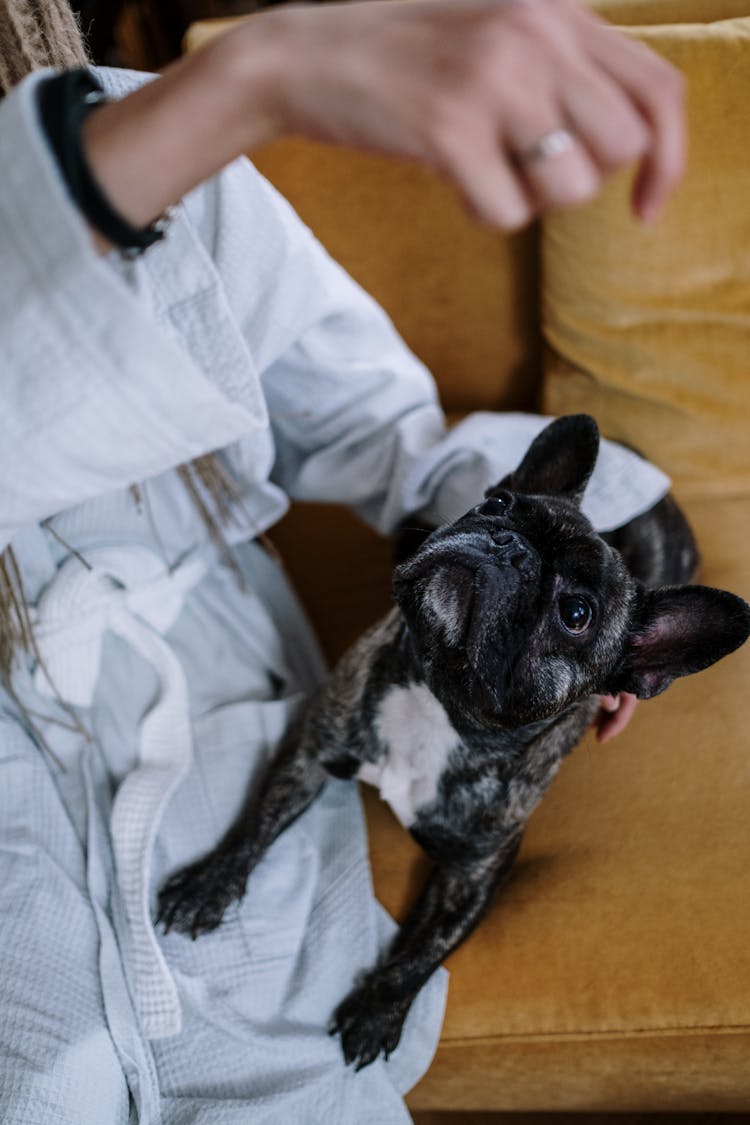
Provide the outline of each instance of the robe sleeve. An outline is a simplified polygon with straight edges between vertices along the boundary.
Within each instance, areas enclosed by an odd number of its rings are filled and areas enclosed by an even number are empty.
[[[192,358],[179,339],[156,321],[151,305],[95,252],[86,224],[68,196],[38,123],[34,93],[43,72],[28,77],[0,103],[0,550],[17,529],[88,498],[151,476],[190,458],[238,439],[267,421],[259,395],[255,405],[231,399]]]

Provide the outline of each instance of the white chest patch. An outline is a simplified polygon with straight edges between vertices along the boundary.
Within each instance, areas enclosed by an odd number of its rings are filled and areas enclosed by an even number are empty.
[[[359,779],[378,788],[383,799],[387,801],[402,824],[408,827],[415,821],[417,812],[435,798],[440,776],[446,765],[450,752],[459,745],[460,739],[441,704],[423,683],[406,687],[394,687],[384,696],[375,721],[378,732],[388,750],[376,763],[364,763],[357,774]]]

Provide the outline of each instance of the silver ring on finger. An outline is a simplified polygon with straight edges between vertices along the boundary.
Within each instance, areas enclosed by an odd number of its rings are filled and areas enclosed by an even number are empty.
[[[543,135],[533,144],[522,150],[518,153],[518,158],[523,164],[536,163],[566,153],[574,147],[576,140],[573,134],[567,128],[559,127]]]

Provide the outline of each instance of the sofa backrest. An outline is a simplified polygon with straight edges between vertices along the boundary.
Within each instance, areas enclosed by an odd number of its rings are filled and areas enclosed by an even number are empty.
[[[252,153],[253,162],[286,197],[333,256],[383,305],[408,343],[435,375],[445,409],[452,414],[477,409],[533,409],[539,407],[542,369],[538,308],[539,298],[538,234],[536,226],[511,237],[480,228],[466,215],[454,189],[427,170],[403,161],[350,151],[291,137]],[[596,0],[592,5],[610,20],[627,24],[716,19],[717,3],[724,18],[747,6],[748,0]],[[186,38],[186,50],[193,50],[232,24],[230,19],[193,24]]]

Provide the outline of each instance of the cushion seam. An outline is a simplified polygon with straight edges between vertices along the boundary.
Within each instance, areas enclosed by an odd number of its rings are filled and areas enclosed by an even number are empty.
[[[707,1033],[720,1034],[730,1036],[750,1033],[750,1024],[698,1024],[694,1025],[673,1025],[637,1028],[607,1029],[584,1029],[572,1031],[546,1031],[495,1033],[476,1036],[441,1037],[440,1046],[459,1046],[465,1044],[476,1044],[481,1042],[536,1041],[594,1039],[604,1039],[695,1036]]]

